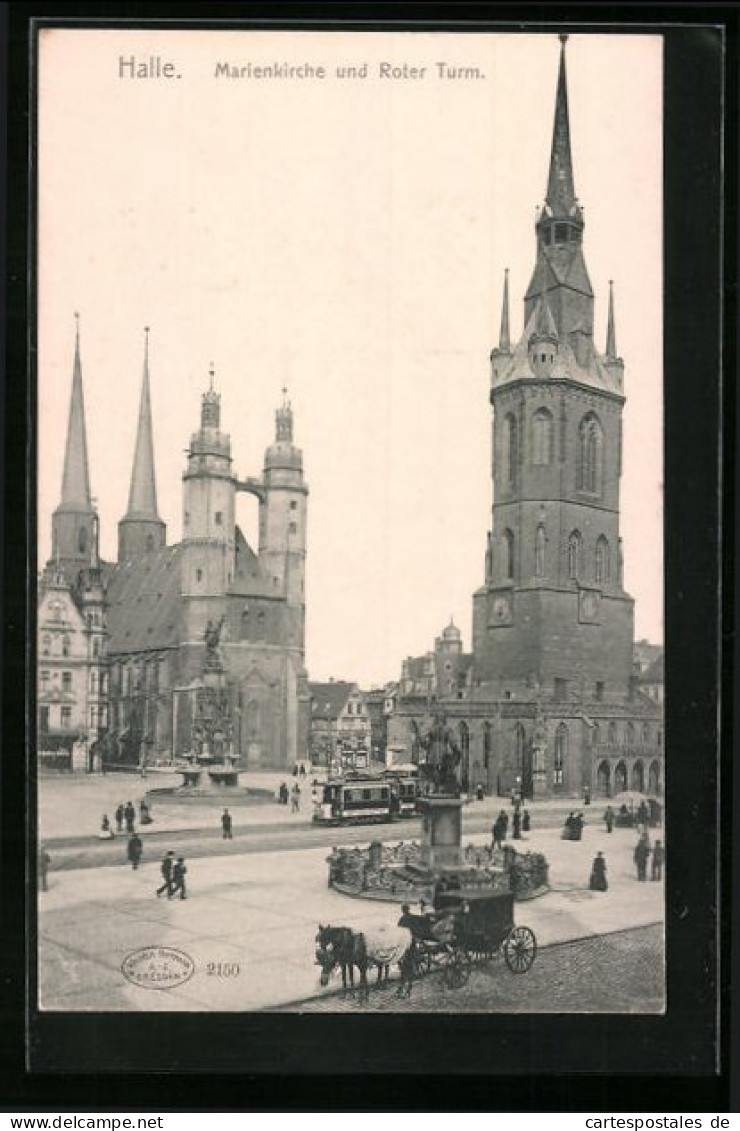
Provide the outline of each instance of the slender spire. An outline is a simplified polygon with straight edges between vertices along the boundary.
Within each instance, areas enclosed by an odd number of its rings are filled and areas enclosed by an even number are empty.
[[[149,327],[145,327],[144,363],[137,433],[130,488],[127,516],[158,518],[156,488],[149,369]]]
[[[61,508],[85,511],[92,510],[89,475],[84,403],[80,351],[80,335],[79,314],[75,312],[76,325],[73,376],[62,483]]]
[[[577,205],[574,183],[570,137],[565,50],[568,35],[560,35],[561,49],[549,173],[546,197],[546,203],[555,217],[566,217],[572,215]]]
[[[609,280],[609,296],[608,317],[606,343],[606,357],[610,360],[617,359],[614,308],[613,280]]]
[[[275,434],[276,442],[280,442],[293,443],[293,416],[291,403],[288,398],[288,394],[287,387],[283,387],[283,400],[282,404],[276,411],[276,432]]]
[[[509,306],[509,269],[505,268],[505,274],[502,311],[500,331],[499,348],[501,351],[510,352]]]

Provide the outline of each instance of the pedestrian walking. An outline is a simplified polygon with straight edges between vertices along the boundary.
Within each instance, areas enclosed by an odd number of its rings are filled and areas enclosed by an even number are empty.
[[[141,799],[139,808],[140,810],[140,824],[143,826],[153,823],[153,819],[151,815],[151,810],[145,799]]]
[[[662,869],[665,858],[665,851],[660,840],[656,840],[652,855],[651,877],[651,881],[660,881],[662,878]]]
[[[102,818],[101,827],[98,835],[101,840],[113,839],[114,834],[110,826],[110,822],[107,814],[104,814]]]
[[[305,778],[306,774],[305,765],[301,763],[299,772],[301,777]]]
[[[120,833],[122,831],[122,827],[123,823],[125,810],[123,804],[119,804],[116,809],[114,814],[116,823],[116,831]]]
[[[187,898],[185,877],[187,872],[187,868],[183,857],[179,857],[174,865],[172,873],[172,889],[167,898],[173,898],[179,893],[181,901]]]
[[[162,860],[160,869],[164,882],[156,892],[157,897],[166,892],[168,897],[171,895],[173,882],[173,871],[175,862],[173,851],[168,851],[165,855]]]
[[[530,814],[527,808],[524,807],[522,815],[522,832],[529,833],[531,826]]]
[[[589,785],[585,785],[583,793],[584,806],[591,805],[591,791]]]
[[[649,844],[646,839],[641,837],[636,846],[634,853],[634,859],[637,869],[637,877],[638,881],[645,881],[647,877],[647,862],[650,855],[650,849]]]
[[[296,781],[296,783],[291,792],[291,809],[292,813],[298,813],[300,809],[300,788]]]
[[[593,891],[599,891],[603,892],[607,891],[608,887],[606,876],[606,862],[601,851],[598,851],[592,865],[592,869],[589,882],[589,889]]]
[[[137,870],[143,854],[143,844],[141,838],[135,833],[130,836],[127,847],[127,856],[132,865],[132,870]]]
[[[512,839],[521,839],[521,815],[518,807],[516,807],[512,819],[512,827],[513,831],[512,835]]]
[[[128,834],[133,834],[136,813],[132,803],[129,799],[125,808],[124,813],[126,825],[126,830]]]
[[[484,801],[484,786],[479,783],[476,788],[476,796],[478,801]]]
[[[289,797],[289,791],[287,785],[284,780],[279,787],[279,799],[280,803],[287,806]]]
[[[232,818],[228,809],[224,809],[221,819],[222,829],[222,839],[232,839]]]
[[[48,872],[51,861],[51,857],[44,847],[40,845],[38,856],[38,877],[39,889],[44,892],[48,891]]]
[[[492,828],[492,845],[493,849],[502,848],[504,840],[506,836],[507,822],[506,816],[503,809],[493,823]]]
[[[649,819],[649,811],[644,800],[641,800],[637,812],[637,820],[638,824],[647,826]]]
[[[607,834],[611,834],[614,826],[615,816],[613,810],[609,804],[604,814],[604,820]]]

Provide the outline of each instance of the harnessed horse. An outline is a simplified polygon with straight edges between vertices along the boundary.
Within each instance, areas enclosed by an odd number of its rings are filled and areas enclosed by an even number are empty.
[[[316,964],[321,966],[320,985],[326,986],[334,969],[341,968],[343,990],[347,993],[349,976],[349,993],[354,995],[354,968],[358,969],[360,977],[359,1001],[368,1001],[369,993],[367,975],[368,967],[377,966],[377,984],[389,980],[390,965],[396,960],[401,974],[401,983],[398,992],[399,996],[410,996],[413,978],[412,940],[410,932],[404,928],[395,927],[384,933],[378,932],[377,937],[365,932],[356,932],[347,927],[319,926],[316,941]]]

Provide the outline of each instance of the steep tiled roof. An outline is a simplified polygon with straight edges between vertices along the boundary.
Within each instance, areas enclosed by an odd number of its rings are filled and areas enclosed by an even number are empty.
[[[142,562],[125,562],[108,567],[108,604],[109,654],[175,647],[180,641],[182,544],[162,549],[149,555]]]
[[[348,698],[355,686],[353,683],[341,681],[332,681],[319,683],[309,682],[309,692],[312,699],[312,717],[322,719],[335,718],[342,713]]]

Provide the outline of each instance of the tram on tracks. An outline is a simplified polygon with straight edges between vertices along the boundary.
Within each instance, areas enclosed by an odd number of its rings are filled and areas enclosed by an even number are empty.
[[[359,823],[388,822],[416,816],[419,791],[416,774],[385,771],[379,775],[374,775],[352,772],[318,785],[313,820],[317,824],[332,826]]]

